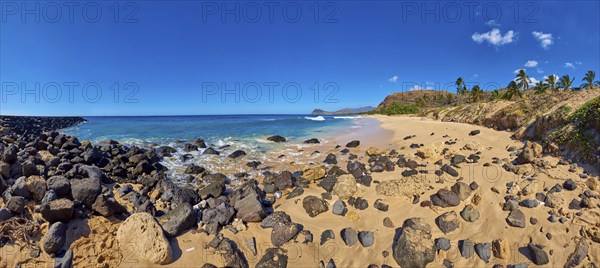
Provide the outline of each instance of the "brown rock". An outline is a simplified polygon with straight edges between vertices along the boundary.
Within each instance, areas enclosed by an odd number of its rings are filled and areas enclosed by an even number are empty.
[[[143,260],[156,264],[166,264],[171,262],[173,257],[173,253],[169,242],[165,236],[161,227],[151,214],[145,213],[134,213],[121,224],[116,235],[121,251],[130,253]]]
[[[311,167],[305,168],[305,169],[302,176],[308,180],[311,181],[315,181],[320,179],[324,177],[326,173],[326,169],[321,166],[317,166],[315,167]]]
[[[492,243],[492,251],[494,256],[498,258],[507,260],[510,259],[510,247],[507,241],[503,239],[497,239],[499,240],[494,240]]]
[[[337,177],[337,181],[333,187],[333,191],[332,189],[333,194],[338,195],[341,199],[345,200],[351,197],[356,193],[357,189],[356,181],[353,175],[348,174]]]
[[[26,181],[26,185],[28,189],[32,194],[34,199],[38,201],[42,200],[46,191],[46,182],[43,177],[39,176],[29,176]]]

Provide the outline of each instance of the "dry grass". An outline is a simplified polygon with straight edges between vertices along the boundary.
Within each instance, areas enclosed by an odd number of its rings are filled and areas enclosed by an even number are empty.
[[[20,241],[25,243],[30,246],[34,246],[37,242],[37,237],[39,237],[41,231],[41,227],[36,221],[25,216],[16,216],[0,223],[0,240],[4,242],[13,242]]]

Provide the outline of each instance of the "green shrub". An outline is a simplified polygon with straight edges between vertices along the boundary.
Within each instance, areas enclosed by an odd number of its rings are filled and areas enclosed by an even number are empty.
[[[574,125],[581,129],[595,128],[600,132],[600,95],[591,100],[585,103],[585,104],[572,114],[570,119]]]
[[[391,104],[384,108],[378,109],[375,113],[387,115],[395,115],[412,114],[416,114],[419,112],[419,108],[416,105],[412,104],[407,104],[395,102],[391,103]]]

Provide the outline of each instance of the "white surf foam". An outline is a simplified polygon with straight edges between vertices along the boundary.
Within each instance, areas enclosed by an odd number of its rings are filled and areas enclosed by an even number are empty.
[[[363,117],[361,116],[335,116],[332,118],[337,119],[358,119]]]
[[[325,121],[325,118],[323,116],[311,117],[305,116],[307,117],[303,117],[306,119],[316,121]]]

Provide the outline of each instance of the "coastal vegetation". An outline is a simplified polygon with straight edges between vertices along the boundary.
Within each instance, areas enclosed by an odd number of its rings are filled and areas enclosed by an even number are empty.
[[[413,104],[402,103],[396,102],[394,102],[389,105],[380,109],[368,112],[365,114],[376,114],[393,115],[397,115],[416,114],[419,112],[419,108],[417,105]]]
[[[571,148],[575,153],[579,154],[582,159],[589,162],[593,160],[595,151],[599,148],[600,142],[598,139],[598,135],[600,132],[600,96],[597,96],[584,104],[578,109],[568,116],[566,122],[559,127],[548,136],[548,140],[561,146]]]
[[[462,77],[455,79],[456,93],[439,90],[418,90],[394,93],[387,96],[371,114],[395,115],[414,114],[444,121],[466,123],[480,125],[500,130],[514,131],[518,138],[541,141],[546,147],[559,148],[562,153],[572,158],[588,162],[595,162],[596,156],[600,156],[600,110],[600,83],[597,79],[594,71],[586,72],[579,87],[575,85],[576,78],[566,74],[560,76],[552,74],[539,81],[532,79],[525,70],[518,70],[513,80],[509,81],[506,87],[492,90],[483,90],[480,85],[476,84],[469,87]]]

